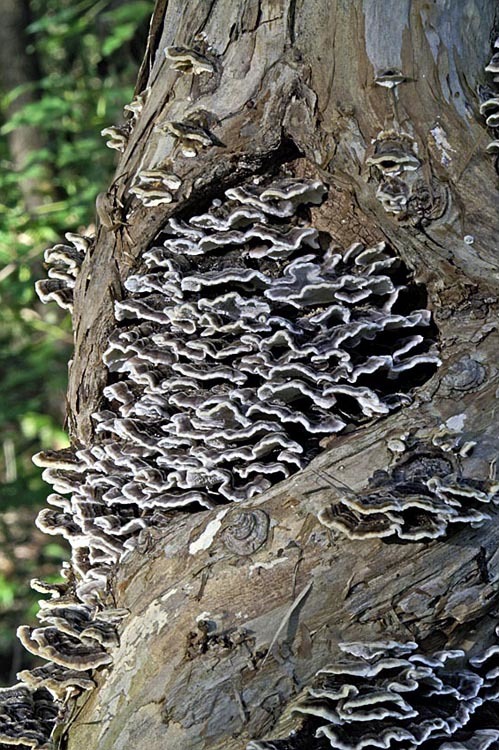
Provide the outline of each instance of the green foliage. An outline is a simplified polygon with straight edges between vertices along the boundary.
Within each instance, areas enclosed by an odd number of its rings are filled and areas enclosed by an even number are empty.
[[[41,306],[34,293],[34,280],[43,277],[43,248],[62,240],[67,231],[90,233],[94,219],[96,195],[111,181],[116,154],[105,147],[100,131],[105,127],[122,121],[122,107],[132,99],[136,72],[144,50],[148,23],[154,0],[29,0],[33,19],[28,29],[29,52],[37,56],[41,78],[10,91],[0,91],[0,614],[0,659],[4,664],[14,622],[10,610],[24,622],[34,615],[34,600],[39,597],[27,587],[26,573],[51,575],[67,556],[67,550],[57,537],[33,545],[32,557],[19,565],[18,554],[21,535],[12,534],[6,520],[26,507],[26,532],[29,536],[34,512],[44,501],[49,489],[41,480],[41,471],[32,465],[31,455],[45,447],[58,448],[68,444],[63,428],[68,360],[71,356],[72,337],[70,321],[53,305]],[[27,154],[22,172],[14,172],[7,137],[24,125],[37,130],[42,146]],[[31,180],[42,197],[40,206],[30,215],[25,209],[21,187],[21,180]],[[17,101],[25,102],[21,108],[15,107]]]

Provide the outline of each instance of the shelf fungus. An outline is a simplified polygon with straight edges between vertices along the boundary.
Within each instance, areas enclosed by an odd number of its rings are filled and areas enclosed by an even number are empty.
[[[21,683],[5,688],[0,688],[0,748],[15,746],[24,750],[47,750],[51,747],[50,736],[56,721],[58,710],[50,694],[45,688],[32,689]]]
[[[375,77],[375,84],[387,88],[392,89],[401,84],[407,81],[407,77],[401,73],[401,71],[395,68],[390,68],[378,72]]]
[[[130,127],[126,125],[122,126],[110,126],[101,130],[101,136],[107,138],[106,145],[108,148],[122,152],[124,152],[127,145],[130,131]]]
[[[116,325],[103,358],[109,374],[100,411],[93,415],[97,439],[91,446],[38,453],[34,460],[54,489],[36,523],[50,534],[63,534],[73,549],[66,582],[55,586],[35,580],[34,587],[51,598],[41,603],[39,628],[21,627],[18,635],[28,650],[52,662],[44,671],[21,675],[29,686],[43,685],[57,698],[65,692],[89,688],[88,671],[110,663],[121,614],[108,610],[108,580],[115,565],[134,547],[147,528],[165,525],[173,509],[194,511],[253,497],[306,466],[321,450],[321,442],[346,428],[386,414],[411,401],[411,390],[432,375],[439,364],[431,312],[413,303],[424,298],[398,257],[383,243],[367,248],[357,242],[343,251],[313,225],[311,208],[325,202],[327,189],[319,180],[283,176],[251,181],[232,188],[201,213],[172,218],[145,253],[138,271],[125,281],[125,297],[115,304]],[[250,555],[265,543],[269,528],[268,515],[257,509],[229,516],[222,537],[225,547],[236,555]],[[177,177],[159,169],[140,173],[139,184],[168,192],[181,186]]]
[[[72,545],[79,577],[77,592],[83,602],[93,607],[105,594],[106,573],[135,543],[142,528],[164,522],[164,514],[174,508],[199,509],[248,499],[304,467],[321,449],[321,440],[351,425],[390,412],[409,400],[409,391],[433,373],[438,364],[430,312],[410,306],[413,288],[401,261],[382,243],[368,249],[357,243],[342,253],[313,227],[308,206],[322,203],[327,189],[318,181],[285,177],[231,188],[203,214],[171,220],[155,245],[144,253],[142,270],[125,281],[127,296],[116,304],[117,328],[111,333],[104,359],[113,381],[104,389],[105,405],[94,417],[99,443],[71,454],[38,454],[36,461],[55,490],[37,524],[49,533],[61,533]],[[249,550],[260,542],[258,518],[250,516],[232,531]]]
[[[177,143],[182,154],[186,157],[196,157],[202,150],[213,146],[224,147],[224,144],[209,130],[196,122],[187,120],[183,122],[166,121],[158,125],[157,128],[173,136]]]
[[[479,673],[483,680],[482,693],[486,701],[499,701],[499,641],[470,659],[470,663],[475,670]],[[499,625],[494,632],[499,640]]]
[[[124,114],[128,121],[131,121],[131,126],[133,127],[142,111],[150,92],[150,87],[148,87],[135,96],[130,103],[124,106]],[[101,136],[105,134],[101,132]]]
[[[434,180],[427,181],[423,173],[422,164],[417,155],[417,145],[409,135],[391,131],[381,131],[374,142],[372,152],[366,159],[366,165],[370,167],[373,175],[378,181],[376,196],[386,212],[395,215],[400,220],[408,219],[417,223],[422,222],[427,223],[442,215],[446,200],[443,188]]]
[[[492,132],[494,140],[488,145],[486,151],[491,154],[497,157],[499,150],[499,142],[497,139],[499,124],[499,52],[494,51],[490,60],[485,68],[485,72],[492,75],[493,87],[480,85],[476,88],[480,105],[480,114],[485,118],[485,122],[487,126]],[[496,157],[496,171],[498,168],[498,163]],[[494,44],[494,50],[498,49]]]
[[[44,260],[48,269],[47,274],[48,278],[40,280],[35,283],[35,290],[41,302],[46,303],[54,301],[63,309],[72,311],[73,301],[73,292],[78,274],[86,253],[92,242],[91,238],[73,233],[66,233],[67,244],[59,243],[47,249],[44,254]]]
[[[48,663],[46,665],[29,670],[23,670],[17,674],[17,678],[29,688],[34,690],[44,688],[51,694],[55,701],[63,702],[67,695],[86,690],[92,690],[95,686],[95,682],[87,671],[79,671],[60,666],[54,663]]]
[[[24,624],[18,628],[17,635],[24,647],[32,653],[56,664],[80,671],[92,669],[111,663],[112,659],[109,653],[93,638],[71,636],[64,632],[56,626],[38,627],[33,628]]]
[[[183,73],[195,75],[206,73],[212,75],[215,69],[214,65],[209,58],[196,50],[178,46],[174,46],[165,48],[164,53],[166,58],[170,63],[170,67]]]
[[[135,184],[131,187],[129,192],[137,196],[144,206],[149,207],[170,203],[174,200],[173,193],[179,189],[182,183],[181,179],[176,175],[159,168],[157,169],[145,170],[139,173],[136,178]]]
[[[339,644],[342,654],[337,662],[318,671],[305,695],[297,700],[291,711],[303,722],[287,739],[251,741],[246,750],[291,750],[302,747],[333,748],[337,750],[350,750],[401,747],[413,750],[418,747],[436,750],[476,750],[496,747],[499,732],[493,725],[493,721],[480,713],[480,709],[489,700],[484,680],[473,664],[466,665],[465,652],[458,650],[441,651],[427,655],[413,642],[380,641],[368,643],[356,642]]]
[[[406,136],[394,133],[379,134],[374,146],[374,153],[366,159],[366,163],[371,166],[377,167],[385,175],[399,175],[405,172],[418,170],[420,162],[414,152],[413,140]]]
[[[436,448],[420,445],[403,455],[390,471],[375,472],[366,491],[361,494],[346,494],[336,503],[320,511],[319,520],[326,526],[345,534],[352,539],[395,537],[399,541],[426,541],[440,537],[448,533],[450,524],[469,524],[475,528],[491,518],[487,508],[497,499],[499,483],[463,477],[455,457]]]

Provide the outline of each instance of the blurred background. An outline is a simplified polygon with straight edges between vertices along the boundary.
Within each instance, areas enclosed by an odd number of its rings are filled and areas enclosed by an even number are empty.
[[[29,588],[29,579],[34,576],[57,582],[61,562],[69,557],[63,538],[46,536],[37,530],[33,521],[51,489],[41,480],[41,471],[32,464],[31,455],[44,448],[62,448],[69,444],[64,430],[67,363],[72,351],[71,322],[54,303],[43,307],[34,294],[34,281],[44,276],[43,249],[63,239],[65,231],[92,233],[96,197],[111,181],[117,153],[106,148],[99,132],[105,127],[122,122],[122,107],[132,99],[135,80],[145,47],[154,0],[0,0],[0,241],[0,685],[13,684],[17,671],[35,664],[14,637],[17,624],[36,624],[37,601],[41,596]]]

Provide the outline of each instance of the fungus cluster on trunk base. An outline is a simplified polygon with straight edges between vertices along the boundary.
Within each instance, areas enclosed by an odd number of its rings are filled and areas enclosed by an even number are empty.
[[[57,715],[58,711],[49,692],[43,688],[33,690],[20,683],[11,687],[5,688],[0,688],[0,748],[15,746],[20,750],[36,749],[41,750],[49,750],[50,737]]]

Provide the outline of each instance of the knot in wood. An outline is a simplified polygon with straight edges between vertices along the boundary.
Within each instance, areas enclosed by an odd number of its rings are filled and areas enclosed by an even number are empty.
[[[476,360],[466,355],[452,365],[442,379],[442,385],[449,391],[467,392],[475,390],[483,383],[486,377],[486,371],[484,366]]]
[[[233,515],[230,525],[226,526],[222,533],[222,538],[224,545],[229,551],[241,556],[246,556],[251,554],[258,550],[267,541],[270,519],[266,512],[262,510],[256,509],[252,510],[239,512]]]

